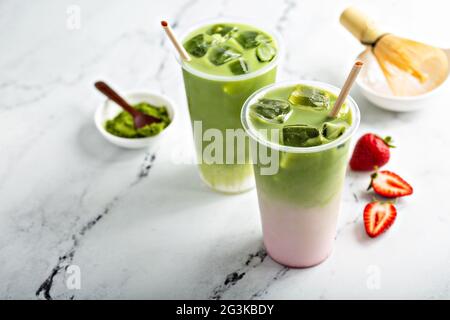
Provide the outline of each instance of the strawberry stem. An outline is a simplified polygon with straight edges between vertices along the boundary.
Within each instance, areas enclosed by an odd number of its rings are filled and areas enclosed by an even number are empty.
[[[370,177],[371,177],[370,183],[367,189],[368,192],[373,186],[373,181],[377,176],[377,171],[373,173],[372,173]],[[375,166],[375,170],[379,169],[377,168],[379,167]]]
[[[386,136],[383,140],[386,145],[390,148],[397,148],[393,145],[392,144],[393,140],[391,136]]]

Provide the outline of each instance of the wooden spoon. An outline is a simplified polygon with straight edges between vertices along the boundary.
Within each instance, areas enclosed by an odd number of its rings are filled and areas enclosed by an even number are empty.
[[[103,81],[99,81],[95,83],[95,87],[102,93],[121,107],[133,117],[134,125],[136,129],[141,128],[149,124],[161,122],[161,119],[145,114],[141,112],[134,108],[130,105],[115,91],[104,82]]]

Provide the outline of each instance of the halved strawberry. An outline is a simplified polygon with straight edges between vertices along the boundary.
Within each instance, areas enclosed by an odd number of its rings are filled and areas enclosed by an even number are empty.
[[[371,182],[367,190],[373,188],[376,193],[380,195],[388,198],[392,198],[401,197],[409,195],[413,193],[413,189],[406,181],[396,174],[390,171],[384,170],[382,171],[377,171],[371,175]]]
[[[367,204],[364,210],[364,224],[367,234],[372,238],[376,237],[385,231],[394,223],[397,213],[395,206],[390,202],[384,202],[374,201],[368,204]]]

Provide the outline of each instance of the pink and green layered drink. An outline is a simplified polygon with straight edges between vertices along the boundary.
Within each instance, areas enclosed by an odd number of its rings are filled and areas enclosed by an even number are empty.
[[[294,83],[284,83],[268,86],[253,94],[246,102],[242,111],[242,123],[248,134],[258,145],[278,154],[278,171],[273,174],[262,174],[263,164],[256,159],[254,168],[265,246],[270,256],[279,263],[292,267],[307,267],[320,263],[330,254],[335,235],[345,174],[348,161],[350,140],[359,125],[359,111],[355,102],[349,97],[341,109],[336,118],[329,118],[328,114],[335,101],[339,90],[325,83],[308,81],[301,81]]]
[[[237,145],[231,149],[226,148],[226,129],[242,129],[240,118],[241,108],[245,101],[253,92],[275,81],[276,71],[280,53],[280,40],[273,35],[258,28],[245,24],[223,21],[211,23],[207,23],[190,31],[183,38],[183,45],[191,57],[191,61],[182,63],[183,74],[191,121],[193,126],[197,157],[201,176],[207,185],[216,190],[229,193],[235,193],[245,191],[253,187],[254,183],[253,173],[247,150],[237,150]],[[212,141],[203,138],[202,134],[209,131],[215,130],[223,136],[223,146],[221,147],[222,161],[217,161],[217,157],[212,158],[208,153],[208,146]],[[237,155],[243,152],[246,154],[245,161],[238,162]],[[201,130],[200,135],[197,128]]]

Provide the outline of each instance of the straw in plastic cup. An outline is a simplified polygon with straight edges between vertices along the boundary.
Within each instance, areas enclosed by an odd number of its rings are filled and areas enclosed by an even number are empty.
[[[268,253],[273,259],[281,264],[291,267],[309,267],[320,263],[328,257],[332,249],[341,202],[341,197],[348,160],[350,141],[359,126],[360,116],[358,106],[349,95],[346,100],[346,105],[351,113],[351,123],[342,136],[326,144],[310,147],[299,147],[287,146],[267,140],[253,126],[250,119],[250,107],[268,92],[285,87],[294,87],[298,85],[312,86],[338,95],[340,89],[325,83],[313,81],[299,81],[295,82],[285,82],[267,86],[254,93],[245,103],[241,115],[242,124],[250,137],[258,144],[258,148],[264,147],[278,153],[279,165],[278,171],[271,175],[262,174],[261,169],[265,166],[257,161],[254,169],[262,226],[264,243]]]
[[[226,134],[227,129],[240,130],[245,136],[240,119],[241,108],[247,98],[255,91],[267,85],[275,82],[277,67],[283,54],[283,42],[277,33],[244,22],[223,18],[223,19],[206,21],[195,25],[185,32],[180,38],[183,42],[195,35],[195,31],[208,25],[225,24],[235,24],[251,26],[268,34],[274,39],[277,49],[277,54],[270,62],[261,68],[249,73],[240,75],[226,76],[212,74],[196,69],[188,62],[180,60],[178,54],[176,56],[182,68],[186,93],[196,148],[197,157],[201,178],[208,186],[217,191],[228,193],[238,193],[246,191],[254,187],[254,181],[248,146],[245,146],[245,150],[239,150],[237,145],[230,150],[226,145],[230,141]],[[223,138],[222,163],[206,158],[205,154],[212,139],[204,135],[208,132],[214,132],[220,134]],[[246,155],[243,162],[236,158],[242,153]],[[231,151],[234,156],[228,157]]]

